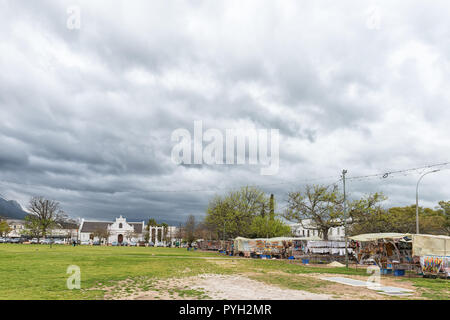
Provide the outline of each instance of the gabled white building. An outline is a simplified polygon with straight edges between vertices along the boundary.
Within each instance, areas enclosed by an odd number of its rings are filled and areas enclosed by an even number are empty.
[[[323,236],[320,234],[319,230],[309,229],[308,226],[310,226],[310,222],[308,220],[304,220],[303,225],[300,223],[294,223],[289,225],[294,236],[299,237],[319,237],[323,240]],[[345,238],[345,234],[344,227],[338,227],[336,228],[330,228],[328,234],[328,239],[331,240],[344,240]]]
[[[90,241],[99,241],[98,237],[93,236],[99,230],[107,231],[109,235],[107,242],[110,243],[116,242],[120,244],[126,242],[136,242],[144,240],[145,225],[144,221],[138,222],[127,222],[125,217],[120,216],[119,218],[116,218],[114,222],[96,221],[87,221],[82,219],[79,231],[79,238],[81,242]]]
[[[13,238],[17,238],[22,236],[22,235],[25,230],[25,220],[13,219],[7,219],[6,221],[9,225],[11,229],[11,230],[7,235],[7,237]]]

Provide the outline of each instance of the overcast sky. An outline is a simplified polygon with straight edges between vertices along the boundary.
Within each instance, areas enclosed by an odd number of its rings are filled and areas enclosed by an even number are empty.
[[[91,219],[111,219],[121,214],[131,220],[154,218],[176,224],[190,214],[203,217],[209,198],[230,188],[245,185],[262,185],[266,192],[275,194],[281,209],[287,192],[304,186],[304,180],[325,177],[315,183],[329,184],[337,180],[343,167],[348,170],[348,176],[365,175],[450,161],[450,4],[445,1],[351,1],[51,1],[0,0],[0,193],[26,206],[30,196],[40,195],[59,201],[69,215]],[[177,165],[171,161],[171,132],[180,127],[192,132],[195,120],[202,120],[204,129],[251,128],[280,130],[280,164],[278,174],[271,176],[260,175],[259,166],[239,165]],[[383,191],[389,198],[385,205],[407,205],[415,203],[415,187],[420,171],[412,174],[347,182],[352,197],[375,191]],[[450,200],[450,169],[426,176],[421,184],[421,205],[434,207],[439,200]],[[81,12],[80,28],[68,28],[70,6],[77,6]]]

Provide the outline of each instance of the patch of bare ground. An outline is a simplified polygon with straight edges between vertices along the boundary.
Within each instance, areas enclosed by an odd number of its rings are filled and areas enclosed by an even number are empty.
[[[154,279],[143,277],[125,280],[111,284],[97,287],[93,290],[104,290],[104,299],[159,300],[197,300],[208,299],[231,300],[271,300],[275,299],[290,300],[321,300],[325,299],[360,300],[374,300],[401,299],[397,297],[383,295],[365,287],[356,287],[337,283],[320,279],[326,277],[344,277],[366,281],[369,276],[357,275],[347,275],[327,273],[304,273],[296,274],[279,271],[273,271],[265,272],[261,269],[250,272],[236,272],[232,275],[206,274],[186,277],[163,279]],[[387,277],[381,277],[381,286],[393,286],[413,290],[413,295],[407,299],[424,299],[418,289],[410,281]],[[232,269],[238,265],[233,261],[214,261],[218,264],[223,264]],[[190,269],[186,268],[182,273],[189,273]]]
[[[180,300],[178,299],[189,300],[214,299],[223,300],[324,300],[333,298],[330,295],[298,290],[288,289],[254,280],[242,275],[233,275],[203,274],[203,275],[180,278],[174,278],[162,280],[155,280],[145,279],[135,280],[129,279],[118,282],[114,285],[93,288],[96,290],[104,290],[105,293],[104,298],[110,300]]]
[[[320,280],[321,278],[328,277],[341,277],[352,278],[352,279],[365,281],[369,278],[367,276],[334,274],[315,273],[295,274],[280,272],[270,272],[267,274],[278,274],[287,277],[293,278],[297,277],[304,278],[304,277],[322,281],[320,286],[310,289],[314,292],[319,292],[330,295],[334,298],[345,300],[368,300],[366,299],[375,300],[398,299],[394,296],[389,296],[383,295],[365,287],[358,287]],[[410,282],[406,280],[398,280],[394,278],[386,277],[381,277],[381,286],[391,286],[413,290],[413,295],[408,297],[408,299],[424,299],[418,289]]]
[[[251,279],[243,275],[201,275],[194,280],[198,283],[193,284],[192,288],[201,288],[205,290],[209,296],[215,299],[238,300],[326,300],[331,299],[331,296],[324,294],[312,293],[307,291],[288,289]]]

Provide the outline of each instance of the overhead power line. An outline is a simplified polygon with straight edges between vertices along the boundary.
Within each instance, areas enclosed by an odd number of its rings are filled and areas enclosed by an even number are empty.
[[[450,162],[445,162],[443,163],[428,165],[420,167],[405,169],[400,170],[390,171],[374,174],[357,176],[348,177],[345,179],[350,180],[367,180],[371,178],[381,178],[385,179],[395,175],[401,175],[405,176],[416,173],[419,174],[423,173],[423,170],[439,167],[442,167],[450,165]],[[421,172],[418,170],[422,170]]]

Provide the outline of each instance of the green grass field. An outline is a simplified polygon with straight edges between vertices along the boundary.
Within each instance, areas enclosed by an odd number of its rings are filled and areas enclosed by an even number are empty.
[[[55,245],[51,247],[47,245],[0,244],[0,299],[103,299],[105,291],[101,289],[92,289],[130,279],[145,279],[154,280],[192,276],[200,274],[249,274],[251,278],[271,284],[287,288],[318,292],[325,286],[324,282],[305,277],[293,280],[294,275],[313,273],[359,275],[366,275],[365,270],[338,268],[328,268],[308,267],[277,260],[238,259],[224,256],[214,252],[187,251],[186,249],[168,248],[127,247],[67,246]],[[415,278],[417,279],[404,279],[400,281],[410,281],[421,293],[423,298],[440,299],[449,299],[449,280]],[[70,275],[66,273],[69,265],[79,266],[81,271],[81,290],[69,290],[65,284]],[[203,294],[186,289],[184,294],[190,294],[201,298]]]

